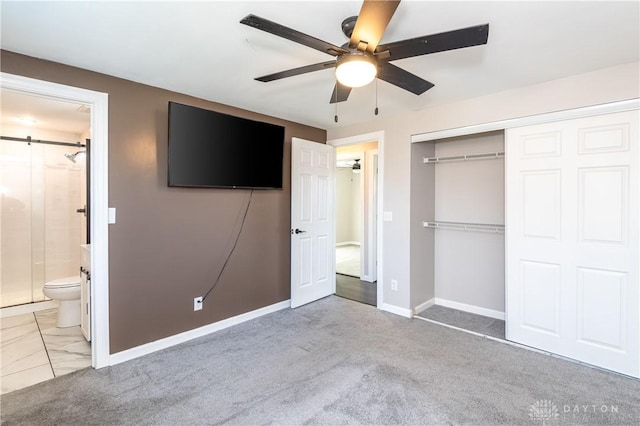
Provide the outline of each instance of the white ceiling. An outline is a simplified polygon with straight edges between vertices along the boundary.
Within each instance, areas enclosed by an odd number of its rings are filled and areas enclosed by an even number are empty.
[[[361,2],[344,1],[234,2],[17,2],[2,0],[1,7],[1,45],[4,49],[79,67],[322,128],[347,125],[374,119],[376,84],[353,90],[348,100],[338,105],[339,123],[334,123],[335,106],[328,103],[335,82],[332,70],[325,70],[267,83],[255,82],[254,77],[332,59],[329,55],[241,24],[240,19],[251,13],[338,45],[346,41],[340,29],[343,18],[358,14]],[[640,60],[640,1],[580,1],[489,2],[481,1],[402,1],[385,33],[382,43],[490,23],[488,45],[395,61],[397,65],[435,84],[434,88],[418,96],[379,80],[377,97],[381,117],[463,99]]]
[[[0,126],[14,126],[66,132],[80,135],[88,131],[90,127],[90,116],[88,107],[81,104],[35,96],[4,89],[0,93]]]

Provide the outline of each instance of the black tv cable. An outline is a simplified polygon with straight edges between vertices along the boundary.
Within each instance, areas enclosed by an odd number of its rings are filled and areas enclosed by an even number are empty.
[[[253,189],[250,190],[249,198],[242,220],[240,228],[236,237],[232,248],[227,256],[221,269],[213,285],[207,292],[202,300],[203,304],[208,296],[214,289],[218,284],[223,273],[229,261],[235,250],[239,240],[241,234],[244,227],[249,208],[252,200]]]

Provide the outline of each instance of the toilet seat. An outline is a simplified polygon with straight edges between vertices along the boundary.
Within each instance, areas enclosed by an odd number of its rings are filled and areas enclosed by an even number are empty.
[[[45,288],[58,289],[76,287],[80,286],[81,282],[80,275],[76,276],[72,276],[61,278],[47,282],[44,285]]]

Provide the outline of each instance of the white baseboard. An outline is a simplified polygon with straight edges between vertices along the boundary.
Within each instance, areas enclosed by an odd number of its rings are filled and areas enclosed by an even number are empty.
[[[377,282],[371,276],[367,275],[363,275],[358,278],[362,281],[365,281],[371,283]]]
[[[170,347],[183,343],[196,338],[201,337],[226,328],[287,308],[291,306],[290,300],[280,302],[223,320],[175,335],[142,345],[120,352],[110,355],[109,360],[109,365],[114,365],[140,357]]]
[[[336,243],[336,247],[338,247],[352,245],[360,246],[361,245],[359,241],[348,241],[344,242]]]
[[[435,297],[435,304],[438,305],[476,314],[501,320],[505,320],[505,313],[500,311],[493,310],[476,306],[462,303],[439,298]]]
[[[385,311],[404,317],[408,318],[412,318],[412,311],[409,309],[401,308],[394,305],[386,304],[387,303],[383,303],[379,305],[378,304],[378,308],[384,311]]]
[[[0,318],[5,318],[25,314],[36,312],[43,310],[52,309],[58,307],[58,302],[55,300],[50,300],[46,301],[38,302],[14,306],[7,307],[0,309]]]
[[[427,309],[435,304],[435,298],[433,298],[417,306],[413,309],[413,315],[416,315]]]

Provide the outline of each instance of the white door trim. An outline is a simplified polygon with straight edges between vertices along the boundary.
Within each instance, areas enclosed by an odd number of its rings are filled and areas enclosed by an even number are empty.
[[[108,94],[1,72],[0,77],[0,84],[2,88],[35,96],[79,103],[90,106],[91,112],[91,202],[90,218],[91,222],[91,264],[92,284],[91,288],[92,366],[96,369],[110,365],[109,340],[109,305],[108,210]]]
[[[411,136],[411,143],[423,142],[446,138],[475,134],[512,128],[553,122],[604,114],[634,110],[640,108],[640,98],[627,100],[596,105],[566,110],[551,112],[505,120],[483,123],[475,125],[461,127],[417,134]]]
[[[377,308],[382,310],[383,304],[383,275],[383,237],[382,214],[379,213],[383,211],[384,177],[384,130],[375,132],[358,135],[342,138],[328,140],[327,144],[336,147],[378,141],[378,170],[377,219],[376,245],[377,267],[376,272],[378,284],[377,287]]]
[[[369,170],[368,177],[367,187],[370,188],[368,197],[367,214],[368,215],[367,222],[368,226],[367,233],[369,236],[373,236],[371,243],[375,240],[376,244],[369,244],[367,263],[369,267],[370,273],[368,276],[370,282],[377,282],[377,267],[373,267],[370,265],[377,265],[377,225],[376,221],[379,214],[376,208],[377,204],[378,190],[378,181],[375,179],[377,175],[376,170],[379,159],[377,149],[368,151],[367,162]]]

